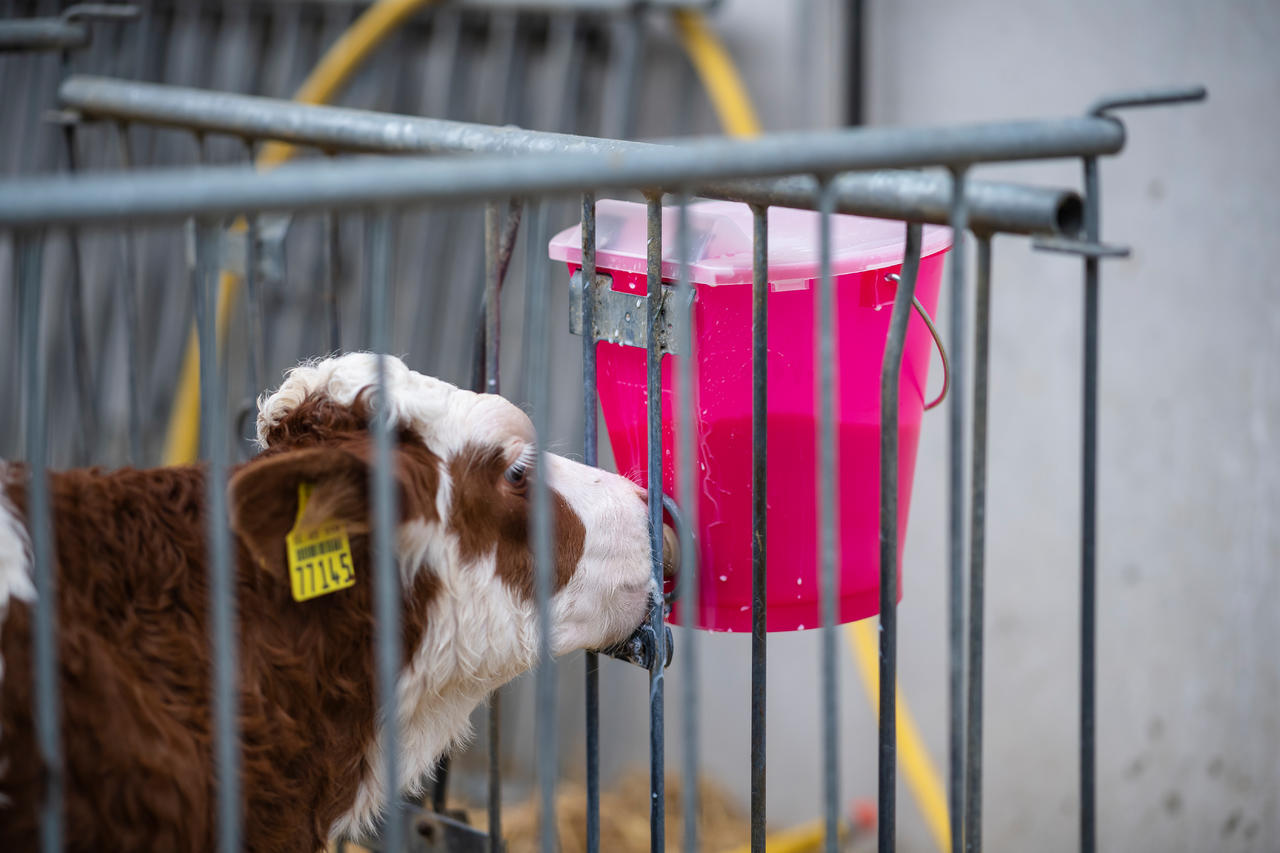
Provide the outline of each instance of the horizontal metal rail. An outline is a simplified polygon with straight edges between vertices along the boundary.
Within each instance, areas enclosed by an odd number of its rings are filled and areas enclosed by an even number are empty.
[[[517,159],[501,156],[436,159],[414,158],[356,161],[337,169],[327,162],[302,163],[263,173],[241,166],[17,180],[0,185],[0,225],[18,227],[78,223],[110,223],[293,210],[312,210],[582,192],[603,188],[673,188],[739,176],[760,177],[802,173],[830,174],[842,171],[931,166],[1100,155],[1117,152],[1124,143],[1124,126],[1110,118],[1063,118],[931,128],[846,130],[780,135],[750,140],[710,140],[648,150],[592,154],[531,155]]]
[[[88,76],[70,76],[58,92],[62,105],[93,119],[134,122],[307,145],[327,150],[406,154],[465,152],[479,154],[580,153],[625,153],[654,151],[657,145],[348,109],[298,104],[275,99]],[[1030,187],[998,182],[969,181],[966,185],[966,200],[974,227],[987,232],[1076,234],[1082,223],[1082,205],[1078,193],[1067,189]],[[837,212],[946,224],[951,207],[952,182],[945,175],[892,171],[841,176],[835,187]],[[816,209],[817,185],[811,177],[800,177],[759,181],[726,180],[697,186],[698,195],[759,204]]]

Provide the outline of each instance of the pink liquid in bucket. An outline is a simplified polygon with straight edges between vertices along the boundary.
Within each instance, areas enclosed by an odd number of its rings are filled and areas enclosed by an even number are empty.
[[[690,266],[695,288],[695,433],[697,484],[698,611],[691,620],[677,601],[671,620],[717,631],[749,631],[751,612],[751,213],[745,205],[709,201],[689,208],[695,254]],[[821,626],[817,512],[814,303],[817,296],[817,214],[773,208],[769,214],[769,251],[767,470],[767,629],[775,632]],[[838,450],[840,622],[854,621],[878,613],[880,369],[902,255],[905,227],[899,223],[848,216],[832,217],[837,315]],[[646,366],[643,349],[603,342],[597,348],[599,396],[619,473],[647,486]],[[914,313],[909,324],[900,388],[899,555],[905,536],[932,341],[924,322]],[[597,211],[598,271],[613,275],[614,291],[645,294],[644,205],[602,200]],[[946,228],[926,228],[916,295],[931,316],[936,309],[942,266],[950,235]],[[674,355],[662,362],[664,491],[676,496]],[[575,227],[552,240],[551,255],[576,269],[580,260],[580,235]],[[674,280],[675,210],[664,210],[664,280]]]

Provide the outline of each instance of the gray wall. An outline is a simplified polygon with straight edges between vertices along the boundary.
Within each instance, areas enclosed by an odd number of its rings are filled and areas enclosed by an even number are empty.
[[[1099,94],[1165,82],[1204,82],[1211,93],[1206,105],[1125,114],[1131,137],[1125,153],[1102,164],[1104,238],[1133,247],[1132,258],[1103,265],[1099,508],[1099,839],[1102,850],[1280,850],[1280,586],[1280,466],[1272,444],[1280,430],[1280,305],[1269,230],[1280,215],[1280,51],[1280,4],[1129,1],[1073,4],[1000,0],[949,4],[913,1],[869,3],[869,119],[876,124],[921,124],[1080,112]],[[990,423],[986,796],[986,837],[992,849],[1071,850],[1077,845],[1078,570],[1081,311],[1080,264],[1065,257],[1032,252],[1024,239],[995,240]],[[838,49],[815,34],[833,33],[831,3],[730,0],[718,18],[770,128],[829,123],[839,100],[838,74],[828,69]],[[902,684],[937,761],[945,755],[945,413],[926,419],[917,474],[900,619]],[[770,637],[769,821],[781,825],[814,817],[820,809],[816,634]],[[701,634],[703,765],[747,802],[748,640]],[[875,797],[874,719],[848,658],[842,672],[844,797]],[[626,693],[642,689],[643,674],[610,667],[605,704],[607,769],[645,759],[643,713],[623,704]],[[981,175],[1078,186],[1078,164],[982,170]],[[899,821],[903,850],[932,849],[918,812],[903,788]],[[678,761],[679,708],[670,709],[668,766]],[[818,83],[806,96],[801,76],[809,71]]]

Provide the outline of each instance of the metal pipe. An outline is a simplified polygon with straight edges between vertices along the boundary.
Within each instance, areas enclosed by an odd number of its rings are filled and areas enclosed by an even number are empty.
[[[39,19],[11,20],[0,22],[0,52],[21,51],[64,50],[83,47],[89,44],[90,34],[87,26],[57,18],[41,18]]]
[[[217,314],[218,290],[217,257],[221,234],[217,222],[197,222],[194,303],[199,342],[199,370],[201,413],[201,441],[203,454],[207,461],[207,531],[210,563],[210,637],[213,647],[213,678],[218,830],[218,849],[224,853],[241,850],[240,741],[238,710],[237,658],[235,619],[235,583],[226,499],[227,449],[225,438],[225,391],[218,366]]]
[[[1080,840],[1082,853],[1092,853],[1096,848],[1096,807],[1095,784],[1096,749],[1095,734],[1096,687],[1096,533],[1097,435],[1099,288],[1099,261],[1097,257],[1085,256],[1084,267],[1081,539],[1081,614],[1080,727]],[[1083,160],[1085,199],[1085,239],[1093,244],[1100,240],[1100,182],[1096,158],[1086,156]]]
[[[61,103],[91,118],[114,118],[311,145],[327,149],[387,153],[624,153],[660,149],[658,145],[403,116],[358,110],[297,104],[273,99],[86,76],[72,76],[59,89]],[[1075,234],[1082,217],[1080,197],[1070,190],[1034,188],[995,182],[968,182],[966,190],[973,226],[994,232]],[[946,224],[949,215],[951,183],[946,176],[894,171],[881,174],[848,174],[838,178],[837,212]],[[812,178],[798,177],[768,181],[716,180],[692,189],[700,195],[758,204],[816,208],[816,185]]]
[[[768,296],[768,207],[754,206],[753,211],[752,360],[752,620],[751,683],[751,819],[750,840],[752,853],[765,853],[766,814],[767,624],[767,468]]]
[[[0,185],[0,226],[110,222],[351,206],[400,205],[431,201],[501,198],[505,196],[578,193],[603,187],[648,187],[679,186],[728,177],[776,175],[804,171],[867,169],[962,162],[1054,158],[1115,150],[1123,141],[1123,132],[1113,120],[1072,118],[1039,122],[1014,122],[939,129],[829,131],[741,140],[714,140],[628,153],[536,155],[518,158],[483,156],[443,160],[412,158],[355,160],[339,170],[324,162],[304,162],[262,173],[240,166],[113,175],[20,179]]]
[[[550,373],[548,283],[548,263],[545,257],[546,203],[539,201],[531,204],[527,238],[525,331],[526,363],[524,371],[527,398],[532,412],[537,460],[532,485],[531,520],[538,620],[538,661],[536,679],[537,778],[540,797],[541,852],[552,853],[558,849],[555,798],[558,763],[556,727],[556,676],[551,644],[551,597],[553,593],[553,521],[550,492],[546,477],[541,472],[546,470],[544,448],[549,426]]]
[[[982,749],[984,618],[987,423],[991,250],[991,236],[978,233],[975,308],[972,458],[971,477],[968,660],[967,667],[967,712],[966,717],[964,819],[966,853],[981,853],[982,789]]]
[[[60,721],[59,653],[57,631],[55,560],[47,466],[47,367],[40,351],[43,235],[26,233],[17,235],[14,246],[15,282],[19,293],[23,381],[26,404],[26,460],[29,468],[28,513],[36,598],[33,626],[34,703],[37,746],[43,765],[44,798],[40,814],[41,851],[55,853],[63,849],[64,789],[65,778]]]
[[[340,352],[341,342],[338,297],[338,285],[341,272],[341,239],[338,213],[331,211],[324,216],[326,258],[323,294],[327,334],[327,348],[330,353]]]
[[[395,560],[397,501],[393,469],[395,440],[385,363],[389,346],[390,280],[392,244],[390,213],[381,209],[370,214],[367,235],[368,279],[365,284],[370,290],[367,339],[377,358],[376,382],[377,406],[370,425],[374,443],[374,462],[370,477],[374,595],[375,637],[381,754],[378,761],[385,786],[382,808],[385,819],[382,840],[386,850],[398,851],[405,848],[405,825],[399,793],[400,784],[398,748],[400,741],[400,720],[395,688],[403,655],[401,621],[401,587]]]
[[[896,765],[897,749],[896,706],[898,565],[899,449],[899,397],[903,355],[913,304],[921,253],[922,225],[910,222],[906,229],[903,266],[899,280],[883,356],[881,374],[880,478],[879,618],[880,630],[879,657],[878,812],[878,853],[893,853],[896,841]]]
[[[839,408],[839,377],[836,368],[835,284],[832,269],[831,217],[834,205],[834,192],[830,180],[820,180],[819,232],[820,278],[815,321],[818,328],[814,393],[819,419],[817,435],[818,457],[817,495],[822,625],[821,647],[822,743],[825,843],[826,853],[836,853],[839,845],[839,759],[837,637],[839,591],[838,494],[836,488],[836,472],[838,468],[838,449],[836,439],[836,413]]]
[[[72,271],[68,281],[67,307],[75,388],[81,421],[78,439],[82,463],[92,459],[102,431],[93,369],[88,352],[88,336],[84,321],[84,270],[79,229],[69,227],[67,234]],[[68,173],[73,174],[79,171],[75,140],[75,124],[68,122],[61,122],[61,131]]]
[[[128,401],[129,461],[136,466],[143,466],[142,416],[143,402],[138,374],[139,350],[138,332],[140,328],[138,294],[141,285],[140,271],[135,244],[136,235],[127,229],[120,229],[122,260],[120,284],[120,295],[125,325],[125,351]],[[128,125],[121,122],[116,125],[121,169],[127,171],[132,168],[133,158]]]
[[[587,790],[586,853],[600,853],[599,684],[599,656],[594,650],[586,652],[586,768]],[[584,463],[590,466],[598,465],[597,372],[597,341],[591,331],[594,327],[594,299],[583,299],[583,381]],[[581,204],[582,271],[584,280],[590,286],[594,283],[596,272],[596,215],[594,193],[584,193]]]
[[[500,291],[502,276],[500,253],[500,213],[497,202],[490,201],[485,207],[485,277],[483,355],[483,389],[488,393],[497,394],[500,390]],[[502,853],[501,755],[501,689],[497,689],[490,696],[487,725],[488,743],[488,819],[489,853]]]
[[[262,313],[262,295],[260,291],[259,259],[260,237],[258,216],[247,216],[244,277],[246,292],[246,332],[249,339],[248,354],[248,374],[253,395],[265,388],[265,367],[264,326]],[[246,139],[245,146],[248,162],[254,161],[254,142]]]
[[[963,654],[964,598],[962,585],[964,564],[964,478],[965,390],[966,384],[964,335],[966,324],[964,282],[964,237],[968,224],[963,188],[966,178],[965,170],[957,169],[951,174],[955,187],[951,220],[953,239],[949,263],[951,308],[949,345],[952,391],[949,408],[948,457],[948,629],[948,787],[952,853],[960,853],[963,842]]]
[[[661,354],[657,331],[662,303],[661,263],[662,259],[662,216],[661,193],[647,195],[647,323],[648,341],[646,354],[647,380],[648,496],[652,574],[660,590],[664,581],[663,564],[663,479]],[[652,853],[665,853],[665,797],[664,793],[665,743],[664,718],[664,677],[667,654],[663,607],[659,599],[651,609],[650,622],[655,639],[656,650],[650,671],[650,845]],[[688,784],[696,784],[696,780],[688,780]]]
[[[695,445],[695,425],[697,418],[694,389],[696,380],[693,350],[695,311],[695,295],[689,272],[691,245],[687,194],[681,192],[679,199],[676,248],[679,265],[674,307],[677,315],[682,317],[681,356],[676,359],[677,398],[675,407],[679,506],[683,509],[686,523],[679,525],[681,565],[678,577],[679,601],[685,616],[682,620],[686,626],[682,650],[684,692],[683,797],[683,849],[690,852],[698,849],[697,817],[699,813],[698,770],[698,698],[699,676],[697,657],[698,634],[694,628],[698,612],[698,558],[693,533],[698,523],[698,505],[695,487],[696,454]]]

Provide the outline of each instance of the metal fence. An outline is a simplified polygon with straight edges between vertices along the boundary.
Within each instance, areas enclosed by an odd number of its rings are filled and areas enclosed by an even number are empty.
[[[242,238],[229,224],[243,216],[249,235],[276,214],[316,221],[358,213],[366,224],[360,292],[368,346],[377,353],[389,350],[391,278],[396,249],[391,212],[479,200],[486,205],[482,358],[484,389],[499,392],[501,286],[516,227],[523,227],[529,252],[525,286],[526,393],[542,449],[549,416],[548,339],[552,287],[544,258],[547,204],[569,197],[582,205],[582,281],[595,281],[595,199],[606,190],[638,190],[648,199],[647,337],[649,470],[662,470],[661,345],[655,329],[674,312],[689,335],[694,295],[683,263],[672,300],[663,299],[661,200],[672,197],[680,207],[676,258],[687,258],[689,227],[684,205],[694,195],[747,201],[754,213],[753,356],[752,847],[763,851],[765,802],[765,444],[766,214],[770,205],[810,207],[820,211],[823,271],[818,283],[820,351],[833,352],[829,216],[837,210],[902,219],[907,253],[896,296],[882,371],[880,613],[879,844],[894,849],[897,512],[897,388],[920,250],[920,222],[944,222],[955,230],[949,282],[952,305],[947,343],[951,358],[949,501],[949,780],[953,850],[981,848],[984,517],[991,239],[997,233],[1036,234],[1040,246],[1083,257],[1085,335],[1082,457],[1080,790],[1082,850],[1094,849],[1094,573],[1099,259],[1122,252],[1100,242],[1098,158],[1121,151],[1125,132],[1111,109],[1202,98],[1197,88],[1155,91],[1100,101],[1082,117],[916,129],[874,129],[779,135],[743,142],[715,140],[660,146],[326,108],[104,79],[71,77],[58,90],[62,104],[89,122],[146,123],[248,140],[247,152],[266,139],[313,146],[324,151],[395,152],[403,157],[305,162],[260,174],[240,165],[10,180],[0,185],[0,221],[13,253],[24,411],[23,456],[33,466],[29,508],[38,596],[34,621],[39,742],[49,785],[43,825],[46,850],[62,846],[56,631],[47,485],[48,337],[55,332],[41,266],[48,240],[106,233],[125,248],[136,229],[188,227],[199,347],[202,454],[208,461],[220,844],[227,851],[241,846],[236,779],[234,612],[224,487],[229,458],[231,369],[219,356],[218,305],[227,287],[217,270],[241,258],[252,337],[263,333],[252,280],[263,265],[262,240]],[[836,850],[839,794],[837,777],[835,423],[830,395],[825,395],[819,438],[819,530],[823,608],[822,683],[824,805],[828,850]],[[391,434],[384,419],[375,419],[374,541],[379,705],[390,708],[398,651],[398,587],[392,553]],[[555,849],[556,748],[554,670],[549,665],[550,514],[545,490],[535,489],[532,515],[542,636],[537,709],[543,850]],[[663,767],[665,671],[670,653],[662,608],[655,608],[649,628],[652,849],[665,850]],[[986,162],[1079,158],[1084,172],[1083,194],[977,181],[970,174]],[[692,631],[680,651],[686,815],[697,814],[697,643]],[[599,849],[597,658],[587,662],[588,837],[591,850]],[[693,363],[677,358],[677,459],[691,459]],[[587,462],[597,462],[595,346],[584,334],[583,408]],[[662,580],[662,480],[649,482],[652,567]],[[392,797],[382,841],[385,850],[405,847],[403,804]],[[683,465],[675,499],[687,513],[694,504],[692,471]],[[497,784],[490,787],[494,850],[501,832]],[[971,293],[964,233],[973,233],[977,261]],[[311,294],[315,312],[333,311],[333,288]],[[396,762],[396,732],[387,730],[384,760],[390,773]],[[679,595],[692,596],[695,567],[684,566]],[[696,821],[685,821],[683,847],[697,850]],[[682,554],[692,556],[691,525],[684,525]],[[583,329],[591,330],[591,299],[584,299]],[[973,350],[965,311],[973,298]],[[466,158],[415,156],[470,151]],[[818,387],[833,387],[829,371]]]

